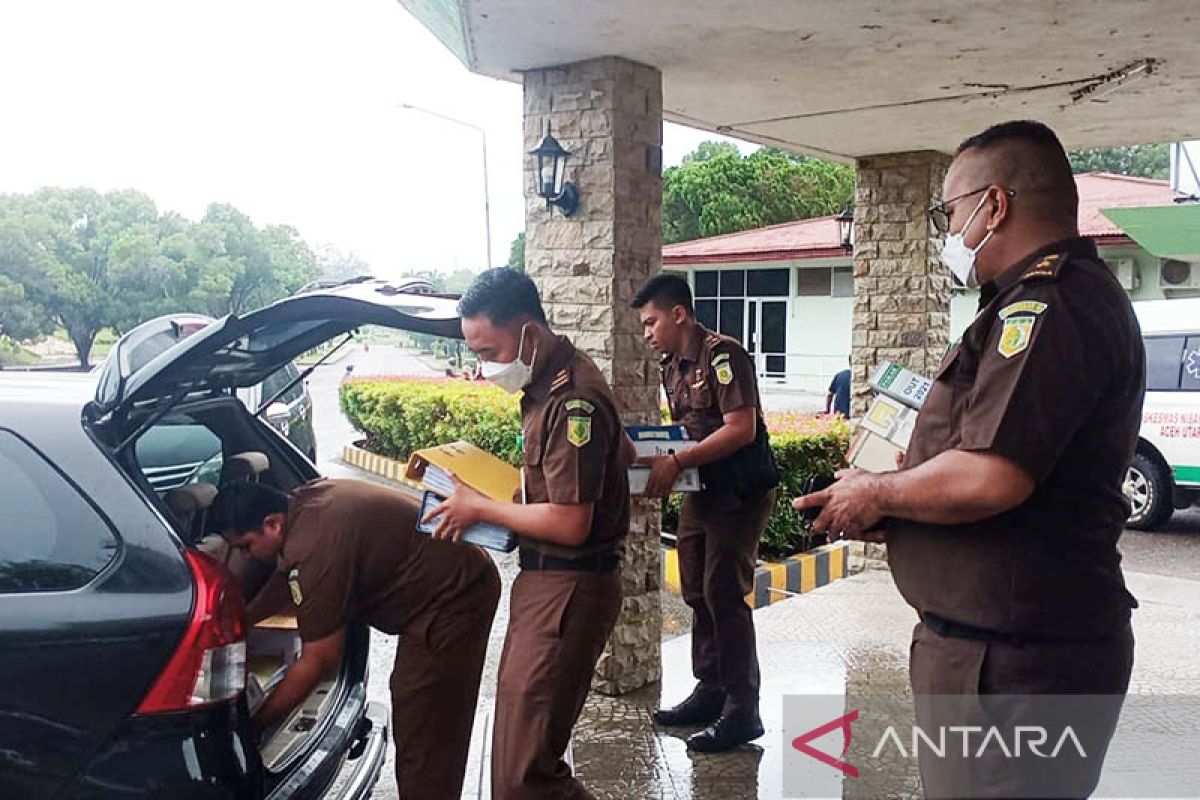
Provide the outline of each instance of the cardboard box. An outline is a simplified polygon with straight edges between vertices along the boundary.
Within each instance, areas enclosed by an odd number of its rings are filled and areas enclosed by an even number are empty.
[[[469,486],[494,500],[512,503],[521,486],[521,471],[491,454],[467,442],[456,442],[418,451],[409,458],[406,470],[406,478],[424,484],[426,489],[445,496],[453,493],[453,482],[447,479],[450,473]]]
[[[688,437],[686,430],[682,425],[667,425],[663,426],[630,426],[625,429],[633,442],[638,458],[670,455],[685,451],[695,446],[696,442]],[[682,471],[672,488],[672,492],[699,492],[702,488],[698,469],[692,468]],[[651,469],[647,466],[635,465],[629,468],[628,477],[631,495],[639,495],[644,493]]]
[[[466,442],[460,441],[415,452],[410,458],[406,470],[406,477],[422,484],[427,491],[423,499],[422,516],[441,498],[451,497],[455,490],[453,476],[493,500],[504,503],[512,503],[521,489],[522,472],[483,450]],[[463,533],[463,540],[502,552],[510,552],[517,547],[517,536],[505,527],[480,522]],[[417,526],[419,532],[431,535],[437,524],[436,520],[429,524]]]

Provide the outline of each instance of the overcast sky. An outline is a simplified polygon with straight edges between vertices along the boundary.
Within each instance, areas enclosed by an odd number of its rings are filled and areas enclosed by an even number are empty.
[[[0,5],[0,115],[0,192],[27,192],[46,185],[140,189],[166,208],[196,220],[211,201],[231,202],[259,222],[293,224],[313,247],[327,242],[358,253],[383,277],[421,268],[481,268],[485,259],[480,138],[474,130],[399,107],[410,102],[486,128],[492,201],[494,263],[504,264],[512,238],[523,228],[521,91],[518,85],[472,75],[394,0],[5,0]],[[670,166],[712,134],[666,125],[663,160]]]

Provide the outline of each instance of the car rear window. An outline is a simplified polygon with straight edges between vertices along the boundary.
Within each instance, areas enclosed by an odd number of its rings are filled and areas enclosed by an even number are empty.
[[[0,431],[0,507],[0,593],[48,592],[74,589],[86,585],[111,561],[117,551],[118,541],[108,524],[66,479],[26,442],[9,431]]]

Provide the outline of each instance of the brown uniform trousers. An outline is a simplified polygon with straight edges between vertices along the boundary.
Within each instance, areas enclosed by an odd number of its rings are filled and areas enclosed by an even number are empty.
[[[921,749],[920,768],[926,798],[976,798],[1088,797],[1097,785],[1109,742],[1115,729],[1132,669],[1134,644],[1129,626],[1108,639],[1090,642],[1040,642],[982,641],[938,635],[923,622],[915,627],[910,653],[910,668],[917,722],[926,733],[951,726],[978,725],[985,729],[994,724],[1011,743],[1013,730],[1021,724],[1043,724],[1055,715],[1055,707],[1032,698],[1037,695],[1088,695],[1078,705],[1061,709],[1086,753],[1087,759],[1032,758],[1028,755],[1014,762],[995,746],[980,749],[982,734],[973,739],[968,752],[985,754],[980,758],[939,758]],[[1054,746],[1062,728],[1046,725],[1051,732],[1046,751]],[[948,756],[957,748],[947,747]]]
[[[727,696],[725,712],[757,707],[760,679],[752,612],[744,597],[752,590],[759,538],[774,507],[776,491],[771,490],[758,501],[744,503],[736,512],[724,513],[703,506],[703,499],[691,494],[685,496],[678,525],[677,539],[682,597],[695,614],[692,635],[692,659],[694,675],[704,685],[723,688]]]
[[[490,631],[500,593],[500,578],[489,558],[488,570],[469,588],[444,605],[434,608],[415,619],[400,637],[390,682],[392,701],[392,722],[396,753],[396,777],[401,799],[447,800],[461,795],[481,677]]]
[[[534,798],[592,798],[562,758],[590,687],[593,671],[616,621],[621,605],[620,571],[598,572],[539,570],[522,570],[515,581],[511,592],[510,621],[501,661],[492,756],[492,790],[495,800],[524,800]]]

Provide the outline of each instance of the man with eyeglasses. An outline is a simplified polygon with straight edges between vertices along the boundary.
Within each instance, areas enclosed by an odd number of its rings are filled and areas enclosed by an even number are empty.
[[[814,528],[852,539],[886,540],[894,581],[921,618],[914,632],[910,668],[919,725],[928,731],[986,709],[990,723],[1008,727],[1065,711],[1045,695],[1093,695],[1076,730],[1087,758],[1075,758],[1075,750],[1038,765],[989,749],[983,758],[943,759],[923,752],[920,767],[928,796],[1084,797],[1095,788],[1130,676],[1134,650],[1129,618],[1136,602],[1125,587],[1116,544],[1129,510],[1121,487],[1139,429],[1144,381],[1144,353],[1131,303],[1088,239],[1078,236],[1076,187],[1065,152],[1052,130],[1037,122],[1018,121],[995,126],[961,144],[946,176],[942,201],[930,209],[931,222],[946,239],[941,258],[960,284],[980,288],[979,314],[943,361],[916,425],[902,471],[884,475],[845,471],[831,488],[796,500],[796,508],[822,508]]]

